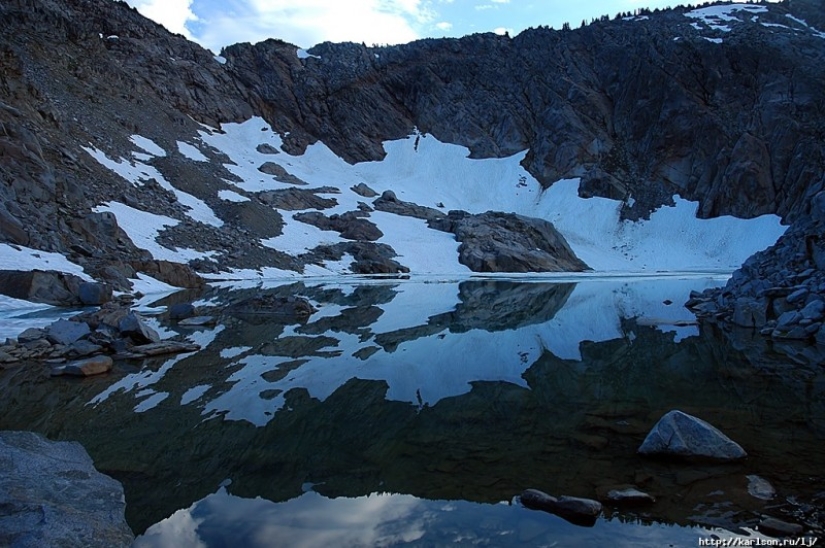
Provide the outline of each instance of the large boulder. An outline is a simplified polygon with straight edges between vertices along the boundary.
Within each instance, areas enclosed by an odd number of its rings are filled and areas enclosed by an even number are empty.
[[[115,480],[98,472],[86,450],[78,442],[51,442],[35,432],[0,432],[0,461],[4,470],[0,477],[0,545],[18,548],[41,548],[49,546],[129,547],[135,538],[125,520],[125,500],[122,486]]]
[[[198,288],[204,286],[204,281],[189,265],[162,260],[151,260],[149,261],[133,261],[130,266],[139,272],[143,272],[156,279],[173,286],[185,288]]]
[[[480,214],[471,214],[461,211],[450,211],[447,217],[429,221],[429,227],[453,233],[459,243],[459,262],[476,272],[580,272],[590,268],[576,256],[563,236],[546,220],[499,212],[488,212]]]
[[[698,418],[677,410],[673,410],[664,415],[657,423],[647,436],[638,450],[638,454],[653,456],[667,456],[693,460],[703,460],[723,462],[737,461],[746,458],[747,454],[744,449],[712,425]]]
[[[119,321],[118,326],[121,335],[125,337],[129,337],[137,344],[155,343],[160,342],[161,338],[157,332],[146,324],[141,315],[134,311],[130,311]]]
[[[102,304],[111,299],[111,288],[103,284],[87,282],[76,275],[53,271],[25,271],[4,270],[0,272],[0,293],[15,298],[57,306],[76,306],[90,304]]]
[[[741,297],[735,301],[732,322],[738,326],[756,328],[760,328],[764,326],[766,322],[766,314],[767,304],[764,299],[754,299],[745,297]]]
[[[84,282],[79,285],[77,295],[83,305],[92,306],[98,306],[106,303],[112,300],[113,292],[112,285],[93,282]]]
[[[71,321],[64,319],[60,319],[48,326],[47,331],[47,337],[49,341],[55,344],[69,345],[86,337],[92,332],[89,325],[83,322],[75,321]]]

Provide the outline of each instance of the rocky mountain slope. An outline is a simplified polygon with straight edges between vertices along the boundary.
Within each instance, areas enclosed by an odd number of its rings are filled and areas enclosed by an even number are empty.
[[[783,229],[766,217],[751,225],[685,223],[676,228],[670,210],[693,212],[685,200],[697,201],[697,217],[780,215],[789,222],[805,216],[810,198],[824,188],[825,138],[825,28],[815,0],[684,9],[599,21],[575,30],[530,29],[514,37],[484,34],[388,47],[324,43],[306,51],[276,40],[231,46],[217,56],[149,21],[123,3],[106,0],[9,0],[0,7],[0,242],[8,271],[35,257],[59,271],[81,274],[126,290],[141,273],[180,286],[198,284],[200,275],[364,273],[626,269],[633,259],[640,269],[677,268],[654,260],[660,249],[638,245],[645,235],[656,234],[683,254],[678,268],[730,268],[777,239]],[[427,255],[450,268],[422,265],[417,260]],[[707,234],[736,233],[717,242]],[[581,213],[598,212],[599,223]]]

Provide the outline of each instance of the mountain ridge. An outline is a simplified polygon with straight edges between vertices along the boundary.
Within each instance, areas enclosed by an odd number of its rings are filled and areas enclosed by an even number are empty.
[[[698,202],[699,218],[733,215],[747,219],[774,212],[789,221],[806,214],[808,200],[822,188],[825,61],[818,31],[796,20],[815,13],[815,2],[804,0],[765,5],[748,4],[732,12],[730,21],[711,16],[688,17],[689,7],[629,19],[600,20],[576,30],[529,29],[514,37],[484,34],[455,39],[427,39],[400,46],[376,47],[354,44],[319,44],[306,52],[279,40],[229,46],[217,56],[148,20],[123,3],[104,0],[11,0],[0,7],[0,67],[6,76],[0,83],[2,138],[0,237],[10,244],[63,254],[95,276],[125,290],[138,271],[147,271],[176,286],[200,274],[268,266],[299,272],[322,260],[344,260],[346,246],[298,256],[261,243],[286,231],[291,211],[270,206],[258,189],[237,195],[237,162],[204,140],[208,132],[220,137],[222,126],[261,116],[280,141],[270,151],[301,155],[318,142],[349,163],[386,159],[388,140],[429,137],[467,147],[471,158],[505,158],[523,153],[521,178],[533,177],[545,191],[561,179],[580,178],[579,196],[610,198],[620,204],[620,219],[648,219],[661,205],[675,205],[673,195]],[[138,246],[108,205],[116,202],[168,220],[153,238],[169,248],[192,248],[211,255],[203,260],[169,262]],[[394,271],[392,249],[358,241],[358,247],[380,265],[352,271]],[[300,185],[288,158],[273,157],[277,181]],[[207,208],[214,225],[189,218],[194,206]],[[306,190],[324,200],[343,200],[318,186]],[[140,148],[144,138],[164,153],[153,155]],[[191,147],[207,161],[187,157],[182,146]]]

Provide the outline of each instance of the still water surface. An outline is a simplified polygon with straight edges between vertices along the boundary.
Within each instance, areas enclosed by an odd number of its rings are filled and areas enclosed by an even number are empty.
[[[754,527],[763,514],[816,525],[825,489],[825,378],[816,347],[770,346],[752,333],[725,335],[709,324],[700,326],[683,306],[690,290],[721,284],[717,278],[684,278],[571,282],[476,280],[434,283],[394,280],[271,284],[264,287],[217,287],[195,297],[203,310],[220,318],[216,326],[184,329],[164,318],[165,305],[194,297],[178,293],[154,304],[154,326],[166,336],[183,335],[203,346],[199,352],[167,358],[119,363],[109,376],[79,380],[50,378],[35,366],[0,373],[0,429],[36,429],[53,439],[80,440],[102,470],[125,484],[128,522],[139,536],[136,546],[516,545],[527,546],[698,546],[700,538],[740,536],[755,539]],[[650,461],[634,453],[659,416],[677,408],[711,422],[744,447],[750,456],[744,463],[716,466]],[[528,487],[554,494],[598,498],[612,487],[633,485],[657,497],[654,505],[630,509],[607,507],[594,527],[579,527],[553,515],[524,509],[514,497]],[[319,310],[305,323],[290,323],[276,316],[231,314],[225,305],[263,294],[306,297]],[[750,475],[767,480],[778,494],[769,501],[749,494]]]

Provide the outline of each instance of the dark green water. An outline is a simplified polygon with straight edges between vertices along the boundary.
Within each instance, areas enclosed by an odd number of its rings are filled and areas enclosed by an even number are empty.
[[[712,326],[690,325],[693,316],[681,306],[690,291],[720,282],[696,278],[568,283],[489,281],[438,283],[381,281],[359,284],[296,283],[238,290],[214,289],[200,297],[202,306],[215,306],[262,293],[305,296],[320,310],[305,324],[287,324],[269,316],[241,317],[223,314],[217,327],[197,330],[174,328],[160,316],[156,323],[169,334],[182,333],[203,345],[201,352],[171,358],[119,363],[109,376],[80,380],[50,377],[37,365],[0,372],[0,429],[36,429],[51,438],[81,441],[101,469],[125,484],[128,520],[143,546],[487,545],[492,546],[697,546],[701,537],[738,535],[749,539],[761,516],[770,515],[818,529],[825,489],[825,373],[817,347],[772,347],[748,332],[725,336]],[[744,463],[716,466],[650,461],[634,453],[659,416],[676,408],[710,421],[746,449],[750,456]],[[656,497],[656,504],[634,509],[607,507],[594,528],[577,527],[553,515],[527,510],[512,499],[527,487],[554,494],[597,498],[612,486],[632,484]],[[778,493],[768,502],[748,494],[749,475],[766,479]]]

